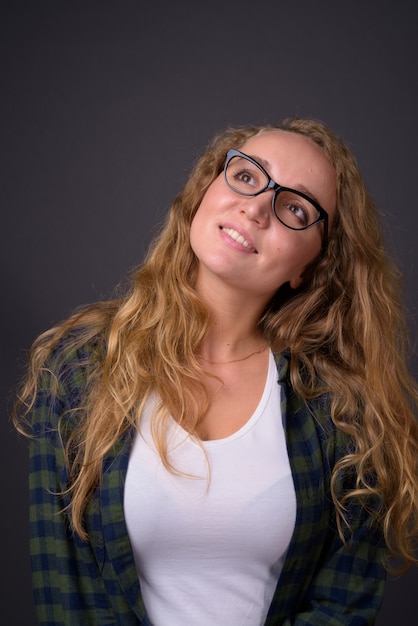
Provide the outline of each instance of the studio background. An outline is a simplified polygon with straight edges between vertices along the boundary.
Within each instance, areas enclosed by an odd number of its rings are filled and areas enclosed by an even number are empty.
[[[385,217],[387,243],[403,272],[412,343],[415,339],[415,317],[418,304],[417,197],[418,133],[416,128],[418,39],[415,1],[353,1],[243,2],[133,1],[39,1],[2,3],[0,26],[2,78],[1,94],[0,247],[2,281],[1,332],[0,342],[2,407],[0,424],[2,583],[0,590],[0,614],[3,625],[36,625],[32,600],[28,548],[27,443],[15,435],[9,420],[13,389],[19,381],[26,352],[35,336],[69,314],[77,305],[111,297],[117,284],[140,262],[173,197],[184,184],[191,166],[215,132],[227,126],[275,122],[294,114],[322,119],[347,141],[357,157],[368,187]],[[418,570],[414,568],[401,580],[390,580],[377,626],[416,626]],[[411,369],[418,374],[417,354],[411,358]]]

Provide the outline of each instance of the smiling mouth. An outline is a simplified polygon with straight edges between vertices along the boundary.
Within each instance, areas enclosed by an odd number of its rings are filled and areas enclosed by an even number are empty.
[[[220,226],[221,230],[224,232],[235,241],[240,244],[247,248],[251,251],[257,254],[258,254],[257,250],[251,246],[241,234],[240,234],[235,230],[231,228],[227,228]]]

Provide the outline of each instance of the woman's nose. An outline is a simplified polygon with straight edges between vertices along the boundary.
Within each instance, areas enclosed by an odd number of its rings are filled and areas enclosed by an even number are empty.
[[[273,190],[268,190],[256,196],[247,197],[242,205],[241,211],[246,214],[247,218],[257,223],[261,227],[267,227],[269,224],[272,217],[272,198]]]

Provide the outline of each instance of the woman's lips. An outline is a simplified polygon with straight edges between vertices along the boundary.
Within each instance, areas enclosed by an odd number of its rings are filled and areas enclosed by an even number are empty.
[[[258,253],[256,249],[249,243],[245,237],[236,230],[234,228],[225,226],[221,226],[220,229],[225,233],[232,239],[254,253]]]

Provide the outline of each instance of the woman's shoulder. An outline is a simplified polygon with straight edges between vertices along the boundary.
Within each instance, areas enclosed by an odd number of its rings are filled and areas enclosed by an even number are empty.
[[[80,329],[70,331],[65,334],[49,349],[49,353],[39,369],[33,402],[29,421],[31,425],[32,434],[39,435],[44,434],[49,431],[55,432],[60,422],[60,430],[65,426],[70,429],[81,420],[80,407],[82,407],[102,362],[104,353],[104,338],[99,335],[88,337]]]
[[[335,424],[332,418],[332,393],[318,378],[316,386],[311,384],[306,387],[306,395],[298,392],[292,385],[290,373],[291,352],[288,350],[274,354],[278,373],[278,383],[284,386],[285,393],[287,418],[286,420],[287,428],[295,431],[305,446],[310,439],[322,448],[326,455],[337,458],[345,454],[352,444],[350,437]]]
[[[117,304],[115,300],[97,303],[79,308],[71,317],[41,335],[35,342],[31,352],[32,362],[36,365],[42,364],[41,372],[47,370],[61,378],[77,372],[86,371],[98,365],[103,358],[108,330],[113,318]]]
[[[94,373],[99,370],[105,354],[105,339],[102,333],[91,336],[85,329],[79,328],[68,331],[57,339],[46,348],[46,355],[43,363],[39,369],[39,391],[58,398],[81,395],[83,391],[88,385]]]

